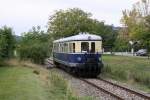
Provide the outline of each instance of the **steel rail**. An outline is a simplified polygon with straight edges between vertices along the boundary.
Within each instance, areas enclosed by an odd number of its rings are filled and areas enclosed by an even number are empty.
[[[81,81],[83,81],[88,84],[94,87],[103,92],[105,92],[105,93],[110,95],[118,100],[124,100],[124,98],[120,97],[120,96],[108,91],[103,88],[100,87],[93,83],[88,81],[88,80],[80,78]]]
[[[124,90],[126,90],[126,91],[141,97],[145,99],[146,99],[150,100],[150,96],[143,93],[141,93],[139,92],[124,86],[114,83],[104,79],[100,78],[98,78],[98,80],[103,81],[107,83],[120,88]]]

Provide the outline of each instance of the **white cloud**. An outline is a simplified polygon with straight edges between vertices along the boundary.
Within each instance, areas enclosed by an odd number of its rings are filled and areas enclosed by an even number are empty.
[[[32,27],[32,26],[37,25],[45,26],[46,25],[48,21],[48,17],[55,11],[53,10],[72,8],[77,7],[82,9],[93,14],[93,18],[95,18],[99,20],[106,20],[104,21],[108,24],[120,25],[120,19],[122,15],[122,10],[131,8],[133,3],[137,2],[139,0],[0,0],[0,26],[7,25],[13,27],[13,28],[16,33],[16,34],[20,34],[22,32],[26,31]]]

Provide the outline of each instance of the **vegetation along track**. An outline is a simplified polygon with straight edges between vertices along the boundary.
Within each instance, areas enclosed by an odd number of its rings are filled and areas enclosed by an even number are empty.
[[[83,81],[88,84],[107,94],[117,99],[118,100],[150,100],[150,96],[143,93],[138,92],[134,90],[128,88],[124,86],[119,85],[115,83],[113,83],[104,79],[100,78],[91,78],[93,79],[87,78],[89,79],[81,78],[77,78],[80,79],[82,81]],[[50,63],[47,64],[50,64],[51,67],[53,64],[53,63],[52,59],[46,60]]]

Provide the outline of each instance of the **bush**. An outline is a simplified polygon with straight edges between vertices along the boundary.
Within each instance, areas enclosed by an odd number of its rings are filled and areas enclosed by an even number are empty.
[[[19,58],[22,60],[30,60],[35,63],[40,64],[44,64],[44,59],[48,57],[49,54],[48,49],[49,51],[47,43],[43,44],[45,43],[40,43],[42,44],[34,44],[30,46],[25,46],[21,47],[17,50],[19,53]]]
[[[123,39],[118,38],[117,40],[116,38],[115,44],[115,48],[114,46],[113,51],[122,52],[126,51],[126,49],[127,51],[129,46],[128,45],[128,41],[127,41]]]
[[[4,60],[12,57],[13,56],[14,42],[13,34],[12,29],[6,26],[5,26],[1,28],[0,29],[0,64],[2,64]]]
[[[23,34],[22,39],[18,45],[17,51],[18,55],[21,60],[30,60],[35,63],[40,64],[44,64],[44,59],[48,57],[49,57],[50,48],[49,47],[49,38],[50,38],[48,34],[43,32],[42,30],[41,32],[39,27],[36,29],[34,26],[33,29],[30,31],[26,33],[24,33],[24,36]]]

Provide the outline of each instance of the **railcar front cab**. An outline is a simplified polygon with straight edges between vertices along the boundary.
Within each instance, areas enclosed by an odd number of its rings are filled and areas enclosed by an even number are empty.
[[[75,46],[72,46],[74,51],[73,50],[74,57],[71,58],[73,59],[70,59],[70,62],[72,62],[71,60],[75,60],[73,62],[77,62],[75,63],[70,64],[70,66],[74,67],[75,71],[76,72],[82,76],[82,75],[86,75],[87,77],[87,74],[91,76],[98,76],[96,75],[100,74],[101,70],[103,66],[103,64],[101,60],[102,46],[102,41],[100,40],[95,41],[89,40],[85,40],[87,41],[71,41],[71,43]]]

